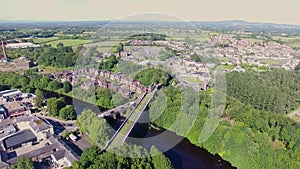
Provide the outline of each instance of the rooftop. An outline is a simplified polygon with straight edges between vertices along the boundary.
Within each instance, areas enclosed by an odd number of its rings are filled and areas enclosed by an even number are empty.
[[[35,139],[37,137],[29,130],[26,130],[22,131],[18,133],[3,140],[4,145],[6,149],[12,148],[12,147],[23,144],[24,143],[28,142]]]

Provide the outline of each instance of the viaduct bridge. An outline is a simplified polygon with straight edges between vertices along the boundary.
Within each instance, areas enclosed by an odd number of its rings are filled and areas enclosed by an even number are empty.
[[[107,143],[104,149],[105,150],[110,149],[117,148],[123,143],[124,143],[130,133],[138,120],[150,102],[154,96],[158,89],[159,85],[152,85],[147,93],[144,93],[142,97],[138,100],[136,105],[133,110],[132,110],[128,116],[124,121],[119,128],[112,137]]]

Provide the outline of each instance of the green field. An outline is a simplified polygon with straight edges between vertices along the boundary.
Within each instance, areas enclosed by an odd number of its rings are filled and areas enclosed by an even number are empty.
[[[229,64],[227,65],[222,65],[223,67],[223,69],[233,70],[235,67],[234,65]]]
[[[45,66],[47,67],[43,66],[40,66],[40,69],[42,69],[42,74],[48,74],[58,72],[65,70],[72,70],[73,68],[72,67],[66,68],[61,68],[50,66]]]
[[[53,46],[51,47],[56,47],[57,44],[62,43],[65,45],[63,46],[68,46],[75,47],[81,45],[83,45],[92,41],[88,40],[74,39],[73,39],[67,39],[63,40],[57,40],[45,43],[47,44]]]
[[[38,38],[34,39],[34,43],[40,44],[48,42],[55,41],[59,39],[58,37],[51,37],[49,38]]]
[[[293,37],[287,37],[273,36],[273,39],[276,40],[280,40],[284,42],[286,44],[292,47],[300,47],[300,38],[299,36]]]
[[[278,61],[269,59],[263,59],[265,60],[261,60],[261,61],[270,65],[274,65],[280,63]]]

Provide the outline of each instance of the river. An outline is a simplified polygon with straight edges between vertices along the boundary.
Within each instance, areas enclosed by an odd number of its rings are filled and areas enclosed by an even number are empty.
[[[163,129],[145,128],[147,129],[143,129],[144,139],[137,139],[140,141],[133,141],[147,149],[149,149],[153,145],[165,154],[170,160],[175,168],[176,169],[229,169],[233,168],[230,163],[224,160],[219,156],[210,154],[207,150],[198,147],[190,143],[188,139],[181,137],[177,135],[173,132]],[[84,110],[90,109],[98,113],[105,110],[105,109],[83,101],[67,96],[48,91],[44,91],[48,97],[64,97],[67,104],[72,104],[75,108],[78,115]],[[160,137],[154,137],[152,136],[159,136]]]

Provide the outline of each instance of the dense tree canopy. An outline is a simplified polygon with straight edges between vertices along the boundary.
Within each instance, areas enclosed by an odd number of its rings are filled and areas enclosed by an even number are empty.
[[[77,116],[76,113],[76,112],[73,106],[69,105],[66,106],[59,111],[59,117],[63,120],[75,120]]]
[[[260,110],[272,111],[277,113],[284,114],[288,113],[292,110],[296,108],[300,105],[300,76],[299,72],[294,71],[276,70],[258,73],[251,71],[243,73],[234,72],[226,74],[226,77],[228,94],[233,97],[238,99],[244,103],[249,104]]]
[[[100,152],[98,147],[93,146],[84,150],[81,156],[80,161],[73,163],[71,169],[86,168],[94,168],[117,169],[129,168],[142,169],[173,169],[171,162],[156,148],[152,146],[150,153],[156,154],[156,156],[148,156],[151,154],[144,149],[138,146],[131,146],[131,148],[125,144],[117,150],[120,154],[125,153],[131,153],[131,157],[137,157],[135,158],[131,158],[112,153],[107,151],[105,152]]]
[[[172,87],[165,89],[165,99],[158,94],[150,105],[150,117],[156,117],[152,122],[156,125],[173,131],[180,135],[184,136],[188,130],[187,138],[194,144],[204,148],[213,154],[218,154],[224,159],[228,161],[234,166],[238,168],[299,168],[300,148],[299,149],[300,137],[300,125],[294,121],[283,115],[262,110],[254,109],[252,105],[246,105],[231,97],[227,97],[226,105],[224,113],[219,120],[221,121],[210,137],[204,142],[199,141],[205,123],[211,115],[209,117],[211,103],[210,92],[202,92],[199,94],[200,100],[200,108],[199,112],[191,129],[184,117],[189,113],[181,109],[182,98],[180,89]],[[183,124],[178,127],[174,127],[176,118]],[[162,112],[158,117],[157,112]]]
[[[112,129],[106,121],[105,119],[101,119],[97,117],[96,113],[95,113],[90,110],[86,110],[82,112],[82,113],[78,118],[77,120],[80,125],[81,129],[83,129],[89,136],[93,142],[101,146],[102,147],[104,147],[109,139],[110,139],[113,133],[113,131]]]
[[[36,96],[34,100],[35,106],[39,108],[42,107],[43,102],[44,100],[44,96],[43,91],[39,90],[41,89],[37,89],[36,88],[35,93]]]
[[[152,84],[152,83],[156,84],[167,85],[171,79],[171,77],[168,73],[164,71],[159,69],[149,68],[150,69],[145,69],[140,72],[139,73],[135,75],[135,79],[139,80],[141,84],[148,86]]]
[[[64,107],[65,107],[65,102],[63,98],[55,99],[57,98],[51,98],[47,100],[47,108],[49,115],[53,116],[57,116],[58,118],[61,109]]]
[[[70,46],[65,46],[61,43],[56,46],[58,47],[53,47],[46,45],[42,47],[38,48],[31,48],[21,49],[23,48],[15,49],[9,49],[8,48],[7,53],[10,58],[16,58],[21,56],[25,56],[30,59],[37,61],[39,65],[49,66],[62,67],[69,67],[74,66],[79,55],[79,50],[74,51],[72,47]]]

